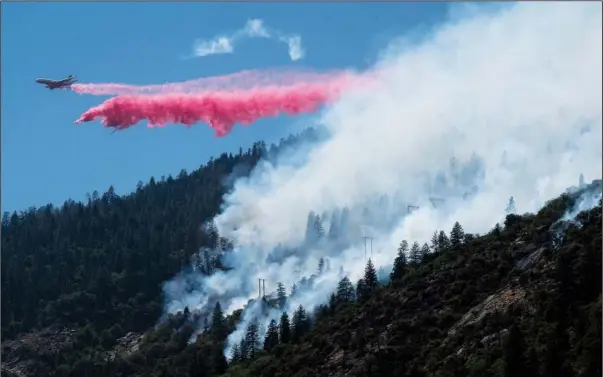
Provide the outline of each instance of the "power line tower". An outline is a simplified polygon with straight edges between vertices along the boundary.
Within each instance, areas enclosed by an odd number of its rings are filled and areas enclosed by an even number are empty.
[[[409,214],[415,210],[417,210],[421,207],[417,206],[409,205],[407,207],[407,213]]]
[[[258,299],[263,299],[261,298],[265,297],[265,279],[259,278],[258,279]]]
[[[430,197],[429,199],[433,207],[436,208],[444,202],[444,199],[436,197]]]

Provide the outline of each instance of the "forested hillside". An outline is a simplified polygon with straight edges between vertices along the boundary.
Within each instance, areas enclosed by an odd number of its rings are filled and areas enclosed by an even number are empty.
[[[380,282],[369,258],[364,278],[354,283],[343,277],[328,304],[311,313],[301,306],[270,324],[265,338],[260,339],[257,325],[252,323],[228,362],[223,352],[226,338],[239,319],[240,310],[227,317],[218,303],[202,332],[189,343],[195,330],[192,318],[198,314],[187,310],[160,320],[164,303],[160,285],[183,269],[201,246],[212,247],[215,240],[199,226],[219,212],[223,194],[228,190],[232,174],[245,175],[264,155],[272,156],[292,144],[318,137],[312,130],[267,149],[262,142],[235,155],[225,154],[192,172],[139,184],[135,193],[119,197],[111,187],[104,194],[92,193],[86,203],[68,201],[59,208],[48,206],[2,216],[2,366],[3,376],[158,376],[188,377],[215,376],[409,376],[487,376],[588,377],[601,376],[601,204],[579,214],[576,221],[559,226],[558,220],[573,206],[581,193],[563,194],[536,214],[508,215],[504,224],[497,225],[486,235],[466,234],[458,222],[453,229],[435,232],[431,245],[402,240],[388,283]],[[286,302],[291,289],[279,286],[277,301]],[[600,181],[589,188],[600,191]]]

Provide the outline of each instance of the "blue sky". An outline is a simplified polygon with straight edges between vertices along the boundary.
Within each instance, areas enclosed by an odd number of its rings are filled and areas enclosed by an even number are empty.
[[[175,126],[148,130],[144,124],[113,134],[97,121],[76,126],[72,123],[85,110],[102,102],[106,97],[84,96],[68,91],[50,91],[34,82],[35,77],[61,78],[73,73],[83,82],[120,82],[132,84],[149,84],[188,80],[204,76],[227,74],[247,69],[300,66],[321,70],[337,68],[363,68],[374,62],[377,54],[392,38],[418,28],[423,29],[443,20],[447,12],[448,3],[109,3],[30,3],[2,3],[2,113],[2,211],[11,211],[49,203],[62,204],[66,199],[83,200],[86,193],[96,190],[102,193],[112,184],[120,194],[132,191],[139,180],[147,183],[151,176],[176,175],[183,168],[190,171],[205,163],[209,157],[250,146],[255,140],[275,141],[297,129],[305,118],[281,117],[257,122],[246,128],[236,126],[233,133],[223,138],[215,138],[212,131],[204,123],[191,128]],[[300,35],[306,52],[305,59],[291,63],[285,45],[262,39],[249,39],[241,42],[233,53],[186,60],[180,58],[190,53],[194,40],[240,29],[250,18],[261,18],[268,27]]]

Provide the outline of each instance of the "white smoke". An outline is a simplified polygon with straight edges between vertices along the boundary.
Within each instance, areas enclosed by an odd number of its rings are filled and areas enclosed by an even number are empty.
[[[301,293],[290,304],[293,308],[301,304],[309,311],[326,300],[340,278],[340,266],[353,282],[362,275],[365,264],[363,234],[349,231],[347,246],[340,250],[320,245],[301,251],[308,212],[332,213],[340,208],[365,208],[381,195],[388,195],[389,202],[383,205],[383,220],[373,213],[370,225],[374,251],[373,262],[377,268],[392,264],[400,240],[427,242],[435,230],[450,230],[455,221],[459,221],[467,232],[482,234],[503,218],[507,200],[513,195],[518,213],[533,212],[573,183],[581,172],[591,179],[599,177],[602,169],[602,28],[600,3],[517,3],[494,12],[474,11],[440,26],[424,39],[411,43],[404,39],[392,42],[371,72],[378,80],[369,87],[351,91],[325,110],[320,122],[330,131],[329,139],[313,145],[301,164],[260,164],[252,173],[252,178],[239,180],[225,199],[225,210],[215,220],[221,235],[232,239],[238,247],[228,257],[232,270],[202,279],[203,289],[197,296],[219,298],[230,313],[257,295],[257,278],[265,278],[270,292],[279,281],[290,287],[297,278],[296,270],[307,276],[315,272],[319,257],[327,255],[332,269],[316,279],[316,289]],[[228,342],[227,354],[252,317],[250,310]],[[168,295],[173,311],[187,299],[173,292]],[[288,257],[286,253],[274,258],[276,247],[287,247],[299,251]],[[436,209],[429,203],[430,195],[445,199]],[[405,210],[410,203],[420,208],[407,215]],[[449,167],[453,158],[458,162],[458,169]],[[475,165],[465,176],[462,168]]]

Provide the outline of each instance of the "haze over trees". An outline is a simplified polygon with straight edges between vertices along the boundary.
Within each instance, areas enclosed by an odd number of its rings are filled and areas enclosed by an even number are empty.
[[[401,239],[388,282],[381,281],[370,257],[361,280],[352,281],[344,275],[326,303],[313,311],[300,305],[270,321],[263,333],[258,321],[252,321],[229,355],[224,354],[227,338],[241,320],[241,310],[227,316],[219,300],[203,314],[187,309],[162,319],[164,299],[160,285],[184,268],[195,254],[195,268],[205,275],[222,268],[218,257],[202,250],[228,250],[228,240],[222,239],[212,225],[200,230],[198,226],[217,215],[225,189],[224,178],[234,171],[245,175],[262,156],[276,156],[277,151],[302,139],[318,137],[312,131],[284,140],[278,147],[256,142],[250,150],[220,156],[193,172],[141,182],[134,193],[119,197],[111,187],[104,193],[93,192],[85,204],[67,200],[62,207],[47,206],[3,215],[1,238],[3,376],[25,370],[27,376],[179,376],[312,376],[321,375],[354,376],[520,376],[601,376],[601,205],[579,214],[576,223],[567,225],[561,243],[554,243],[550,228],[575,203],[576,195],[561,195],[536,214],[517,216],[511,199],[500,207],[508,213],[504,225],[496,224],[485,236],[467,234],[458,221],[451,229],[435,230],[428,245]],[[310,244],[336,239],[345,229],[346,209],[327,220],[314,213],[308,214],[305,241]],[[310,277],[289,288],[278,282],[274,302],[262,302],[280,308],[301,289],[311,289]],[[329,268],[328,260],[322,258],[316,267],[317,277]],[[205,320],[200,332],[195,325],[202,314]]]

